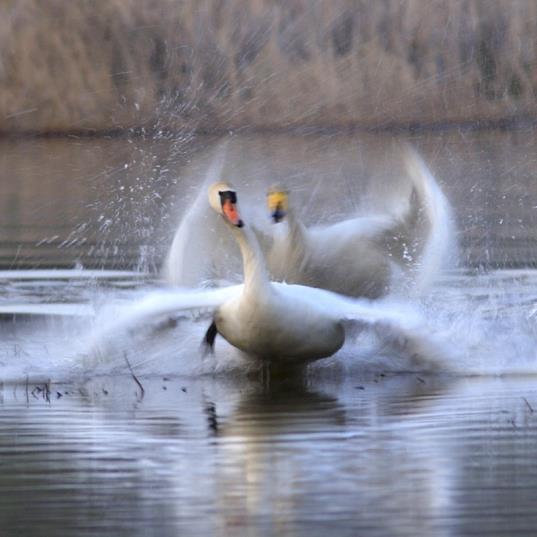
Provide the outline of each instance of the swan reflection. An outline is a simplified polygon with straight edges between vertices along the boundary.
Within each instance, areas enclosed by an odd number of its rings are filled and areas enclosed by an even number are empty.
[[[229,415],[219,416],[217,403],[212,408],[210,422],[218,426],[209,428],[214,438],[215,488],[221,530],[247,530],[249,535],[267,535],[305,527],[311,535],[322,535],[328,527],[362,530],[372,524],[390,534],[396,534],[401,526],[418,531],[434,529],[427,521],[441,515],[446,506],[444,472],[438,469],[435,449],[425,459],[419,445],[414,445],[404,431],[397,431],[389,412],[383,416],[389,405],[380,404],[384,399],[413,398],[419,402],[423,384],[414,377],[388,379],[381,385],[370,379],[366,381],[363,391],[334,384],[327,392],[312,388],[304,378],[258,386],[245,392]],[[397,512],[399,516],[377,519],[375,512]],[[342,389],[344,403],[330,393]],[[347,404],[352,398],[363,399],[363,404]],[[421,400],[417,405],[416,413],[423,411]],[[414,474],[415,467],[421,467],[419,475]],[[322,512],[324,520],[317,518]]]

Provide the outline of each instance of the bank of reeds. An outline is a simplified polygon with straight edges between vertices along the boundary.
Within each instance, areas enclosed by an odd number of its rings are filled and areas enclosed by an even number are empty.
[[[273,0],[113,0],[104,2],[55,0],[7,0],[0,5],[0,130],[4,132],[59,132],[102,131],[139,127],[185,129],[287,128],[291,126],[362,126],[389,127],[398,125],[497,120],[536,115],[537,3],[532,0]]]

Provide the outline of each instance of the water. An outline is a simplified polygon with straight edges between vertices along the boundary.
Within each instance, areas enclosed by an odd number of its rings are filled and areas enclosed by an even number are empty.
[[[272,535],[276,534],[323,535],[330,529],[339,535],[472,535],[533,535],[536,519],[534,508],[537,492],[534,458],[537,399],[534,380],[486,378],[473,379],[379,375],[364,379],[322,380],[306,383],[280,383],[267,388],[257,383],[230,383],[219,380],[188,381],[171,378],[144,379],[144,398],[135,382],[128,377],[95,378],[83,385],[52,385],[48,398],[33,385],[4,385],[1,427],[2,470],[0,477],[2,535],[208,535]]]
[[[175,229],[189,204],[196,196],[218,143],[214,137],[201,137],[191,140],[140,137],[104,139],[80,138],[0,141],[2,180],[0,184],[0,266],[8,268],[65,267],[145,269],[154,272],[159,268],[171,243]],[[393,140],[410,140],[420,151],[453,205],[460,233],[461,255],[464,264],[475,267],[534,266],[536,262],[537,190],[534,174],[537,139],[532,128],[513,131],[475,131],[463,129],[437,133],[356,135],[337,133],[298,135],[238,135],[231,140],[225,172],[227,179],[242,186],[245,196],[281,180],[291,185],[300,205],[314,208],[304,216],[307,222],[339,219],[354,208],[376,182],[388,181],[401,173],[401,165],[391,157]],[[331,188],[322,188],[328,176]],[[255,198],[261,208],[265,200]]]
[[[410,302],[426,319],[424,334],[430,336],[435,353],[427,366],[366,334],[332,358],[317,363],[295,378],[266,381],[219,338],[215,358],[200,358],[198,346],[208,325],[203,310],[176,325],[160,320],[140,330],[115,334],[95,349],[95,335],[120,311],[149,294],[166,288],[158,272],[181,216],[197,194],[196,186],[214,155],[217,140],[203,139],[193,144],[135,139],[4,141],[2,176],[14,179],[0,183],[0,242],[3,271],[0,275],[0,369],[2,376],[0,416],[0,535],[325,535],[329,530],[338,535],[534,535],[537,482],[533,461],[537,402],[535,233],[536,192],[532,173],[535,138],[531,132],[452,132],[409,137],[420,149],[454,206],[460,231],[461,263],[443,275],[429,293]],[[386,154],[393,137],[385,135],[240,136],[231,146],[226,172],[255,201],[255,190],[287,177],[305,208],[307,221],[336,219],[354,210],[362,197],[374,201],[374,182],[388,180],[396,165]]]

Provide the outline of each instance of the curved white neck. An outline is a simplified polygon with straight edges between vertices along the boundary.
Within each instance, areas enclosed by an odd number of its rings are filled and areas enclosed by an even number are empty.
[[[266,268],[265,261],[256,237],[252,230],[245,225],[241,228],[231,226],[232,231],[239,245],[243,261],[244,279],[245,292],[254,292],[258,294],[263,291],[271,291],[270,282]]]
[[[289,207],[286,217],[286,221],[282,224],[274,224],[276,227],[273,237],[275,242],[281,244],[281,246],[286,247],[292,246],[293,250],[299,250],[305,245],[306,239],[306,230],[304,226],[296,216],[293,210]]]
[[[304,226],[300,220],[298,220],[294,211],[291,207],[288,211],[287,216],[289,231],[289,235],[292,239],[294,244],[298,244],[303,245],[305,241],[305,230]]]

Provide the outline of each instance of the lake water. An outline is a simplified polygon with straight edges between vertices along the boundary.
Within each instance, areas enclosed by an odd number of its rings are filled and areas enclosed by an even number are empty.
[[[161,325],[95,339],[116,315],[110,306],[127,307],[149,292],[166,288],[158,273],[178,222],[196,193],[219,140],[81,139],[5,140],[1,142],[0,181],[0,411],[0,535],[29,535],[262,535],[535,535],[537,482],[534,458],[537,429],[537,255],[536,230],[537,185],[533,173],[537,137],[529,130],[511,132],[461,131],[395,136],[410,139],[421,151],[453,205],[457,218],[461,259],[424,297],[408,299],[427,319],[422,331],[434,342],[430,363],[417,363],[373,338],[352,341],[334,357],[317,363],[295,377],[266,380],[219,338],[214,358],[200,358],[199,345],[208,324],[202,316],[173,325]],[[394,135],[239,135],[230,144],[225,174],[255,200],[269,184],[287,179],[304,208],[307,221],[336,220],[358,207],[361,199],[375,200],[368,190],[397,172],[397,163],[389,154]]]
[[[220,140],[213,137],[161,137],[112,138],[108,139],[71,138],[0,141],[0,266],[8,268],[69,267],[158,270],[185,209],[196,195]],[[340,218],[351,211],[375,184],[401,174],[401,164],[394,156],[394,142],[409,141],[417,147],[434,173],[456,212],[462,263],[473,267],[534,266],[537,261],[537,182],[535,178],[537,138],[532,128],[513,131],[489,131],[455,130],[414,134],[344,134],[340,133],[237,135],[230,139],[224,175],[245,194],[262,193],[275,182],[282,181],[292,187],[298,206],[314,207],[303,215],[306,221],[316,222]],[[264,208],[263,197],[254,199]]]
[[[462,379],[419,377],[412,375],[277,385],[267,388],[255,383],[232,383],[215,380],[191,381],[164,378],[144,379],[145,397],[129,377],[96,378],[83,385],[52,385],[48,399],[37,385],[4,385],[0,437],[2,457],[0,516],[3,535],[306,535],[325,535],[329,531],[339,535],[534,535],[536,522],[537,476],[534,464],[537,394],[533,380],[480,378]]]

